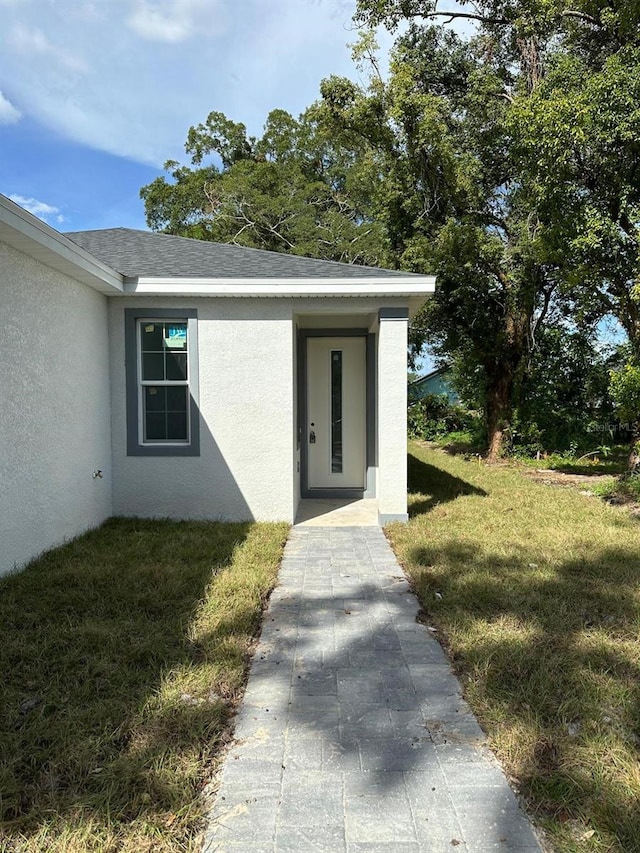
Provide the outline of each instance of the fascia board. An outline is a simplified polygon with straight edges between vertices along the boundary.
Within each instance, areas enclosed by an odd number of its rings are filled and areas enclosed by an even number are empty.
[[[159,278],[145,277],[125,280],[125,295],[242,297],[377,297],[385,296],[398,297],[416,297],[424,300],[435,292],[435,276],[417,276],[405,277],[385,277],[315,279],[303,278],[253,278],[249,279],[229,278]]]
[[[100,292],[111,295],[124,292],[124,277],[63,235],[4,196],[0,195],[0,239],[24,254]]]

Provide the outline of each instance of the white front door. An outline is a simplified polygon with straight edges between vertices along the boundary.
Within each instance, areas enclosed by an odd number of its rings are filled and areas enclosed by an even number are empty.
[[[366,399],[365,395],[366,377],[366,339],[362,337],[308,337],[307,342],[307,455],[308,489],[324,489],[339,488],[362,489],[365,485],[366,446]]]

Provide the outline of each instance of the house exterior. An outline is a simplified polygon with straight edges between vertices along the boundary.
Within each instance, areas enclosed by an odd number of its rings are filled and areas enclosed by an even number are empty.
[[[291,256],[128,229],[61,234],[0,195],[0,312],[6,336],[5,362],[0,383],[0,574],[22,565],[37,554],[96,525],[112,515],[233,520],[294,520],[300,500],[309,497],[371,497],[377,499],[380,523],[406,519],[406,355],[408,320],[435,288],[434,278]]]
[[[452,370],[449,366],[444,366],[433,370],[410,383],[408,387],[408,399],[409,405],[431,395],[440,396],[446,396],[449,404],[456,404],[460,402],[460,397],[452,385]]]

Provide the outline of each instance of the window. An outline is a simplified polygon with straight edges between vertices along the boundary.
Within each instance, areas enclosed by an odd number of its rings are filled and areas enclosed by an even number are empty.
[[[197,316],[195,310],[174,310],[125,309],[126,332],[125,337],[127,382],[127,413],[128,455],[199,455],[199,425],[197,359]]]
[[[331,473],[343,473],[342,423],[342,350],[331,350]]]

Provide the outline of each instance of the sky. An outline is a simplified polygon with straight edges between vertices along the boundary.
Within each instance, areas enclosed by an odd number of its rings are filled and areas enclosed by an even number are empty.
[[[349,47],[357,37],[351,21],[356,0],[0,0],[0,191],[59,230],[68,231],[121,226],[145,229],[144,209],[138,190],[162,173],[162,164],[171,158],[187,163],[183,147],[189,127],[203,121],[211,110],[221,111],[233,120],[245,123],[250,134],[260,134],[268,111],[279,106],[297,115],[318,97],[320,81],[332,73],[358,78]],[[387,33],[380,33],[383,54],[393,41]]]

